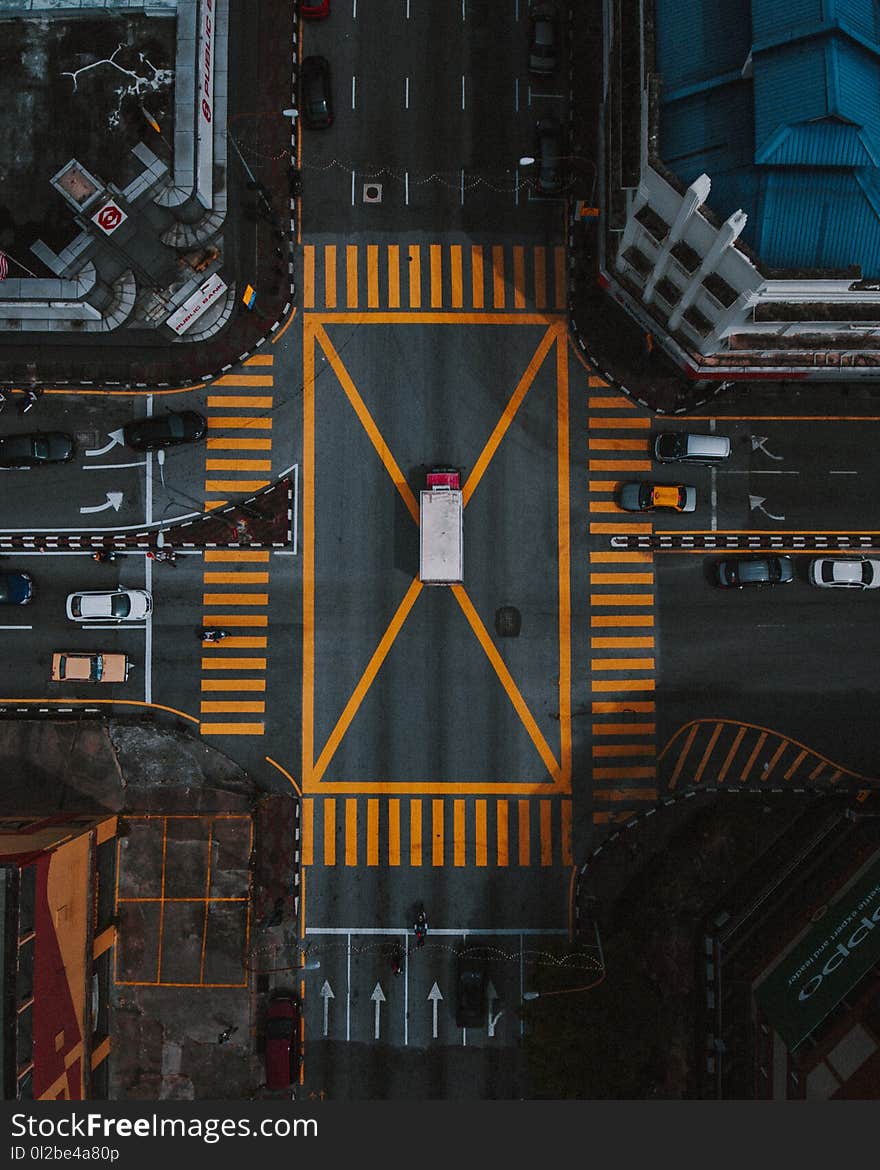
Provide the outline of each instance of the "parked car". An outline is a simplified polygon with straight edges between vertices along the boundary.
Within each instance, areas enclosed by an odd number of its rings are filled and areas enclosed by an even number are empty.
[[[291,993],[277,992],[269,1002],[265,1030],[265,1053],[266,1087],[271,1090],[279,1090],[287,1088],[296,1080],[299,1066],[299,1036],[301,1005],[299,999]]]
[[[690,485],[664,485],[641,482],[629,482],[621,485],[618,498],[619,507],[628,512],[640,512],[658,510],[668,510],[684,513],[694,512],[696,508],[696,488]]]
[[[330,126],[333,121],[333,107],[331,87],[330,68],[328,60],[322,56],[310,56],[303,59],[301,72],[302,90],[301,113],[306,126],[310,129],[322,129]]]
[[[456,1013],[456,1023],[458,1027],[481,1027],[486,1025],[488,1008],[487,999],[487,981],[485,967],[471,959],[463,958],[459,960],[457,986]]]
[[[62,432],[47,431],[7,436],[0,438],[0,468],[13,469],[21,469],[52,463],[68,462],[74,457],[75,443],[72,435]]]
[[[880,588],[880,560],[865,557],[853,558],[817,558],[811,561],[808,570],[808,580],[813,585],[825,588],[850,588],[865,589]]]
[[[144,418],[127,424],[123,428],[123,437],[126,445],[135,450],[142,451],[150,451],[171,446],[198,441],[205,436],[207,425],[205,418],[197,412],[189,410]]]
[[[330,0],[300,0],[300,14],[303,18],[310,19],[320,19],[328,17],[330,13]]]
[[[537,3],[530,9],[529,72],[541,76],[546,76],[555,72],[558,64],[558,17],[555,5],[551,3]]]
[[[536,181],[536,191],[540,194],[549,196],[558,194],[563,190],[562,145],[562,131],[560,123],[554,118],[547,118],[538,121],[536,128],[535,158],[538,169],[538,175]]]
[[[34,596],[33,581],[32,577],[27,572],[1,572],[0,577],[0,604],[25,605],[31,602]]]
[[[794,578],[793,564],[790,556],[775,557],[729,558],[717,562],[715,566],[715,583],[722,588],[742,588],[748,586],[772,585],[791,582]]]
[[[695,464],[711,464],[719,462],[729,456],[731,447],[730,439],[726,436],[694,434],[686,432],[664,432],[656,436],[654,447],[654,456],[656,461],[664,463],[681,462]]]
[[[128,678],[130,665],[128,657],[123,653],[111,653],[99,651],[57,651],[53,653],[51,676],[52,681],[90,682],[99,683],[125,683]]]
[[[152,611],[152,598],[149,592],[138,589],[125,589],[121,587],[115,590],[73,592],[67,597],[66,608],[67,617],[71,620],[85,622],[97,621],[126,622],[140,621],[146,618]]]

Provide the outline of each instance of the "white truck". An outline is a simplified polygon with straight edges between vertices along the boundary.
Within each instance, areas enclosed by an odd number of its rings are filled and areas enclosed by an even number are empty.
[[[463,583],[463,504],[459,473],[456,469],[436,468],[427,474],[427,489],[420,493],[420,556],[419,579],[425,585],[447,585]]]

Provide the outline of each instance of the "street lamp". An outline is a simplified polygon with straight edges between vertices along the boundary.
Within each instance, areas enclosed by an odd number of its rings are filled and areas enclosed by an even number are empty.
[[[601,972],[598,978],[589,984],[577,987],[541,992],[531,990],[522,992],[522,999],[527,1002],[550,996],[576,993],[590,990],[601,984],[604,980],[606,975],[606,969],[604,961],[604,955],[597,923],[594,919],[593,923],[600,964]]]

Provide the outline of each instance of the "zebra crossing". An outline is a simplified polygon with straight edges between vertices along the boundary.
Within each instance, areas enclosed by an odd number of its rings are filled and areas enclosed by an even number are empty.
[[[376,310],[455,310],[465,312],[536,310],[558,313],[566,308],[566,272],[564,247],[500,245],[421,244],[313,245],[303,246],[303,309],[325,311]]]
[[[202,644],[200,670],[201,735],[263,735],[265,730],[269,587],[269,550],[241,547],[206,549],[204,556],[202,604],[204,627],[221,627],[231,634],[220,643]],[[255,494],[271,483],[273,354],[257,354],[247,360],[240,371],[217,378],[207,399],[208,436],[205,462],[204,507],[207,512],[227,504],[229,494]],[[244,544],[244,535],[233,528],[230,534],[232,544]]]
[[[304,797],[302,803],[302,861],[305,866],[343,867],[372,866],[493,867],[572,866],[572,801],[568,798],[392,797]]]
[[[593,822],[599,825],[630,816],[636,809],[657,800],[654,628],[655,586],[653,555],[649,550],[594,550],[589,551],[590,660]],[[623,395],[611,393],[601,379],[590,377],[588,395],[589,532],[591,536],[645,535],[654,531],[650,520],[633,520],[614,503],[620,481],[651,469],[648,435],[650,424]]]

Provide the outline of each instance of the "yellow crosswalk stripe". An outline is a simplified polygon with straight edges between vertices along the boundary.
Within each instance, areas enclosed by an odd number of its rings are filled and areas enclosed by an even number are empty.
[[[209,563],[230,562],[268,563],[270,556],[269,550],[230,549],[207,549],[204,553],[204,561]]]
[[[271,460],[243,459],[209,459],[205,461],[206,471],[230,471],[267,472],[271,471]]]
[[[254,480],[244,479],[242,480],[206,480],[204,487],[205,493],[218,492],[237,492],[256,493],[268,485],[270,481],[266,480]]]
[[[223,409],[234,408],[269,409],[273,406],[273,398],[269,396],[227,396],[213,395],[208,397],[207,402],[208,408],[219,408]],[[270,375],[269,384],[273,381]]]
[[[268,593],[203,593],[203,605],[208,606],[228,605],[235,606],[259,606],[266,607],[268,603]]]
[[[236,584],[240,585],[249,584],[268,584],[269,578],[269,572],[251,572],[247,571],[231,572],[224,572],[204,571],[203,576],[204,584]]]
[[[248,701],[234,700],[201,700],[200,705],[200,712],[204,714],[213,713],[263,713],[265,709],[265,702],[261,700]]]
[[[267,661],[265,657],[227,657],[203,657],[201,661],[201,670],[265,670]]]
[[[212,723],[200,722],[200,734],[205,735],[263,735],[265,731],[264,723]]]
[[[211,450],[270,450],[272,443],[271,438],[253,437],[242,438],[234,437],[212,437],[207,439],[207,447]]]

